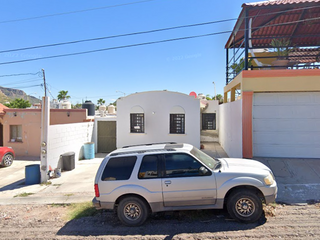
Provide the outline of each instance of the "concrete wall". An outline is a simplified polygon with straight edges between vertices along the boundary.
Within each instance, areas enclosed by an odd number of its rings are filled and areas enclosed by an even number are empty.
[[[12,147],[14,150],[17,158],[21,157],[28,158],[33,158],[40,159],[40,143],[41,139],[40,135],[41,119],[41,111],[38,110],[34,111],[21,111],[13,109],[5,109],[6,112],[3,118],[3,145],[6,146]],[[10,125],[22,125],[22,142],[11,142],[10,135]]]
[[[242,99],[234,102],[219,105],[219,114],[220,118],[219,120],[220,124],[219,137],[219,141],[221,145],[229,157],[242,157]]]
[[[47,155],[48,163],[53,169],[57,167],[61,154],[69,152],[75,152],[75,157],[76,163],[78,159],[83,159],[83,147],[84,143],[88,142],[92,142],[93,130],[94,122],[87,122],[85,123],[77,123],[69,124],[53,125],[49,126],[49,137]]]
[[[61,124],[73,123],[82,122],[86,120],[87,116],[87,109],[51,109],[50,112],[50,125]]]
[[[121,98],[117,100],[117,148],[121,147],[125,145],[129,145],[159,142],[179,142],[190,143],[197,147],[200,147],[200,100],[185,94],[175,92],[163,91],[152,91],[133,94],[126,97]],[[177,108],[183,109],[185,113],[185,134],[170,134],[170,112],[174,109],[179,109]],[[145,120],[145,133],[130,133],[130,115],[131,109],[138,106],[141,109],[143,109]]]

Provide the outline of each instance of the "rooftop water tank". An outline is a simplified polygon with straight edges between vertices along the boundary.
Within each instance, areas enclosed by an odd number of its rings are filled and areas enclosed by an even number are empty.
[[[62,100],[59,104],[59,109],[71,109],[71,103],[67,100],[66,99]]]
[[[108,108],[108,113],[110,114],[114,114],[115,112],[115,106],[113,105],[109,105]]]
[[[86,100],[85,103],[82,104],[82,109],[87,109],[88,111],[88,116],[94,116],[95,114],[95,106],[90,100]]]

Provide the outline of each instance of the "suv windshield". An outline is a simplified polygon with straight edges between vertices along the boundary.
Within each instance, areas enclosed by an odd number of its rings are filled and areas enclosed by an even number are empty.
[[[213,170],[219,167],[220,167],[220,161],[209,156],[203,152],[198,149],[194,147],[193,148],[190,152],[193,155],[208,167]]]

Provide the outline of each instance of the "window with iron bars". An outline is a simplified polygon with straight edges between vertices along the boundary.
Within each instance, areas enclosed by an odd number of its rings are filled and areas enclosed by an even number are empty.
[[[184,134],[185,132],[185,114],[170,114],[170,134]]]
[[[144,114],[142,113],[131,113],[130,116],[130,132],[133,133],[144,133]]]

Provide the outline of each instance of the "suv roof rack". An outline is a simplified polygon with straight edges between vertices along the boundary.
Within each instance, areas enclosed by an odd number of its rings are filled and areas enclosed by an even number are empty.
[[[110,156],[119,156],[123,155],[138,154],[148,153],[157,152],[168,152],[177,151],[174,149],[150,149],[148,150],[143,150],[133,151],[119,152],[115,153],[111,153]]]
[[[177,144],[177,142],[161,142],[157,143],[150,143],[144,144],[130,145],[124,146],[121,148],[139,147],[137,146],[149,146],[163,144]]]

